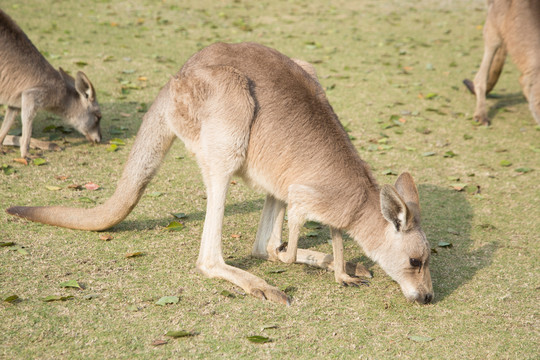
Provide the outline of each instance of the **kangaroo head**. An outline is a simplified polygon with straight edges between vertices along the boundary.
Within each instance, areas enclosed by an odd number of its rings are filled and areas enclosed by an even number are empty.
[[[68,74],[60,67],[59,71],[66,84],[66,88],[68,89],[66,101],[64,103],[65,109],[63,109],[64,115],[68,122],[91,142],[97,143],[101,141],[101,133],[100,129],[101,111],[97,99],[95,90],[91,82],[83,72],[79,71],[74,78]]]
[[[402,173],[396,182],[395,186],[385,185],[381,188],[380,199],[382,215],[388,222],[385,233],[385,240],[376,259],[380,265],[400,286],[406,298],[411,301],[416,301],[423,304],[431,302],[433,298],[433,290],[429,267],[431,249],[425,235],[420,226],[420,211],[418,191],[410,174]]]

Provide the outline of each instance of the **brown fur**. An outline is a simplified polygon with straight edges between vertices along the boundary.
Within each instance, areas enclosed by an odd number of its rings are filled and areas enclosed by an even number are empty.
[[[289,300],[284,293],[252,274],[224,263],[221,247],[221,232],[227,187],[233,175],[240,176],[249,184],[267,194],[253,252],[254,256],[271,260],[305,263],[334,270],[337,282],[356,286],[362,281],[347,274],[347,268],[363,275],[367,272],[361,267],[352,267],[343,260],[342,230],[350,233],[364,249],[367,255],[377,261],[399,283],[408,299],[424,303],[431,301],[433,292],[428,266],[430,249],[413,211],[419,211],[418,196],[412,177],[406,173],[401,175],[395,187],[386,184],[381,193],[366,163],[362,161],[326,98],[313,69],[308,63],[292,60],[275,50],[254,43],[232,44],[217,43],[202,50],[188,60],[179,73],[162,90],[146,115],[115,193],[106,203],[93,209],[72,209],[60,207],[14,207],[7,210],[10,214],[53,225],[90,230],[106,229],[122,220],[134,207],[175,137],[180,137],[197,158],[207,190],[207,210],[197,267],[204,275],[229,280],[254,296],[288,304]],[[296,248],[300,227],[308,218],[330,226],[333,240],[334,256]],[[286,247],[280,240],[286,204],[288,205],[289,243]],[[411,268],[410,258],[421,260],[422,268]],[[380,207],[388,210],[384,217]]]
[[[63,117],[90,141],[98,143],[101,139],[99,122],[101,115],[94,88],[84,73],[78,72],[75,79],[61,69],[55,70],[41,54],[17,25],[7,14],[0,10],[0,104],[7,104],[8,108],[0,130],[0,143],[1,145],[18,112],[21,111],[22,128],[23,132],[21,140],[21,156],[26,157],[30,141],[33,119],[38,110],[44,109],[59,115]]]
[[[508,52],[521,73],[520,82],[523,92],[529,103],[529,107],[535,120],[540,124],[540,0],[489,0],[488,5],[488,12],[484,29],[484,54],[480,68],[474,80],[474,90],[470,81],[465,80],[465,84],[477,96],[477,102],[474,119],[484,124],[489,124],[486,107],[485,95],[490,92],[497,82],[505,62],[506,55]]]

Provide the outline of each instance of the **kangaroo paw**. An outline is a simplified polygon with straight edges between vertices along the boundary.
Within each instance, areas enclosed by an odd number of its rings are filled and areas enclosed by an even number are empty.
[[[477,114],[479,115],[474,115],[474,120],[479,123],[487,126],[491,125],[491,123],[487,115],[483,114]]]
[[[348,275],[359,277],[364,277],[371,278],[373,277],[372,273],[361,264],[357,264],[349,262],[346,263],[346,268],[345,270]]]
[[[291,305],[291,299],[283,292],[276,288],[270,287],[264,289],[255,288],[250,291],[251,295],[260,299],[264,300],[268,300],[276,303],[283,304],[289,306]]]
[[[369,285],[369,281],[361,279],[357,277],[350,276],[345,274],[336,277],[336,281],[345,287],[358,287],[362,285],[370,286]]]

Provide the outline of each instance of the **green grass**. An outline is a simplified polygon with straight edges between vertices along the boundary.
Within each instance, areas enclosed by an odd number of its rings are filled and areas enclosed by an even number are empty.
[[[396,176],[382,174],[387,170],[411,172],[419,185],[423,215],[423,227],[436,253],[430,262],[436,301],[427,307],[407,303],[398,286],[349,239],[345,241],[346,258],[367,264],[374,273],[370,287],[344,288],[333,282],[333,274],[304,266],[265,262],[249,257],[264,198],[240,182],[230,187],[223,237],[225,260],[287,290],[295,300],[290,308],[239,295],[234,286],[224,281],[204,278],[195,269],[206,204],[204,187],[194,159],[177,140],[142,200],[126,220],[107,232],[114,239],[102,241],[99,233],[68,230],[32,223],[0,213],[0,241],[23,245],[26,255],[7,247],[0,248],[0,297],[16,294],[23,300],[17,304],[0,303],[0,359],[108,358],[290,358],[533,359],[539,355],[539,302],[540,134],[520,90],[517,70],[509,60],[489,104],[492,127],[486,128],[473,124],[474,99],[460,82],[473,77],[481,59],[483,46],[481,28],[485,15],[485,1],[331,1],[229,1],[142,2],[128,1],[3,1],[2,8],[14,18],[53,65],[74,72],[82,68],[95,85],[102,108],[104,141],[121,137],[127,144],[116,152],[108,152],[106,143],[94,147],[75,133],[65,135],[64,152],[31,152],[48,160],[44,166],[24,166],[11,160],[19,156],[18,149],[3,147],[0,162],[16,169],[13,175],[0,174],[0,209],[15,205],[49,205],[92,206],[78,200],[86,196],[101,204],[113,193],[145,109],[165,83],[194,52],[214,42],[260,41],[290,56],[313,62],[333,107],[354,138],[353,142],[381,183],[395,182]],[[299,245],[330,253],[328,230],[324,228],[316,238],[302,237]],[[34,122],[34,137],[47,140],[46,125],[61,125],[60,119],[41,112]],[[170,330],[194,331],[196,336],[171,340],[158,348],[150,344]],[[164,232],[173,212],[186,212],[185,229],[177,232]],[[451,189],[455,180],[482,189],[477,196]],[[67,189],[68,185],[93,181],[102,187],[97,191]],[[179,304],[158,307],[154,302],[166,295],[180,296]],[[73,300],[46,303],[39,300],[49,295],[74,295]],[[265,344],[253,344],[245,337],[260,334],[273,340]],[[60,288],[60,282],[78,280],[85,290]],[[409,336],[428,336],[432,341],[414,342]],[[384,127],[400,117],[406,121],[400,126]],[[125,254],[141,251],[145,256],[125,259]],[[440,240],[454,244],[451,248],[436,247]],[[524,166],[534,170],[524,174],[514,171]],[[235,294],[234,299],[220,294],[223,289]],[[60,191],[48,191],[46,186],[62,186]],[[59,175],[70,176],[64,181],[54,178]],[[163,192],[159,197],[147,196],[153,192]],[[443,157],[450,150],[458,156]],[[512,163],[501,167],[503,159]]]

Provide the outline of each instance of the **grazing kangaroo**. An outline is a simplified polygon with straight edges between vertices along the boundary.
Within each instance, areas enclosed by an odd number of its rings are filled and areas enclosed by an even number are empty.
[[[486,103],[486,94],[490,92],[495,86],[503,67],[508,52],[521,73],[520,82],[523,92],[528,101],[530,110],[535,120],[540,124],[540,0],[488,0],[488,12],[483,32],[484,40],[484,53],[482,61],[473,83],[469,79],[464,80],[465,85],[476,97],[477,101],[474,116],[475,120],[489,126],[490,122],[487,116]]]
[[[8,106],[0,131],[0,145],[2,144],[20,109],[21,112],[22,130],[22,137],[20,143],[20,151],[23,158],[27,156],[31,137],[33,119],[38,111],[43,109],[61,116],[91,142],[101,142],[100,124],[101,114],[94,87],[83,72],[78,71],[75,79],[61,69],[55,70],[36,48],[20,28],[7,14],[0,10],[0,103]]]
[[[238,175],[252,186],[267,194],[253,250],[254,257],[276,261],[304,263],[334,270],[337,282],[356,286],[362,281],[346,273],[341,232],[346,231],[354,237],[368,255],[399,283],[407,299],[427,304],[434,297],[429,269],[430,247],[420,226],[420,211],[418,193],[412,177],[407,173],[401,174],[395,185],[378,186],[365,162],[361,160],[329,103],[311,65],[305,62],[292,60],[275,50],[253,43],[231,44],[217,43],[202,50],[191,57],[176,76],[165,85],[144,118],[123,173],[113,196],[103,204],[91,209],[56,207],[10,207],[7,213],[34,221],[76,229],[104,230],[122,221],[136,205],[175,138],[179,137],[196,157],[207,189],[207,209],[197,265],[197,269],[208,277],[226,279],[256,297],[282,303],[290,303],[286,294],[250,273],[226,264],[223,259],[221,238],[227,189],[232,177]],[[334,256],[297,248],[299,232],[304,221],[309,219],[330,225]],[[281,236],[286,204],[288,208],[289,246],[282,244]]]

